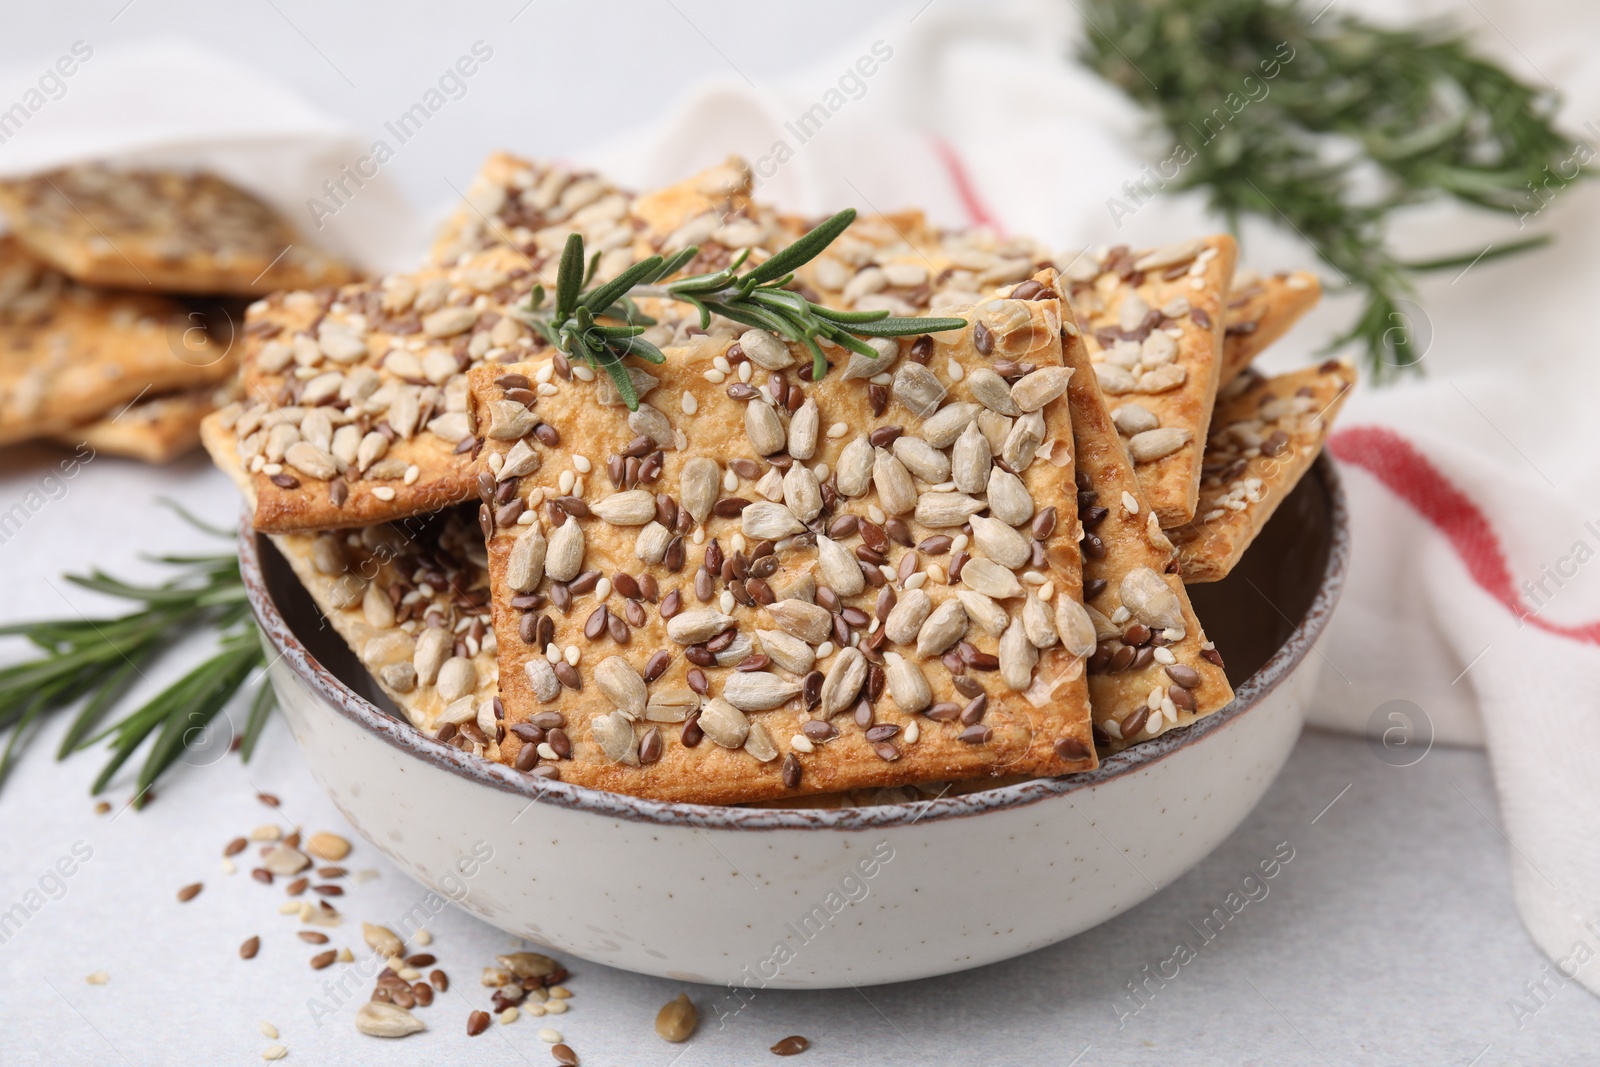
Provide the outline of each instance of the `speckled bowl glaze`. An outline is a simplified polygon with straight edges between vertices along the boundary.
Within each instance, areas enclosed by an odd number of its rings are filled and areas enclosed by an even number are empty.
[[[1331,462],[1323,456],[1227,581],[1191,589],[1202,623],[1227,658],[1237,697],[1227,708],[1195,725],[1106,759],[1097,771],[907,804],[835,809],[737,808],[648,801],[531,777],[435,742],[395,716],[348,649],[331,633],[268,540],[246,529],[239,540],[244,576],[272,660],[271,677],[294,735],[331,798],[365,838],[433,891],[414,917],[418,926],[449,900],[497,927],[566,954],[621,968],[689,981],[751,987],[817,988],[882,983],[943,974],[1009,958],[1064,939],[1127,910],[1186,872],[1232,832],[1269,787],[1297,738],[1321,659],[1310,655],[1338,599],[1348,560],[1344,499]]]

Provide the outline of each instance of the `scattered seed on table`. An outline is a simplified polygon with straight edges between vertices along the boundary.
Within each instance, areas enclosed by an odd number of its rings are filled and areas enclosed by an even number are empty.
[[[239,949],[239,954],[242,959],[253,959],[257,954],[260,947],[260,936],[252,936],[243,942]]]
[[[259,793],[257,799],[265,805],[274,808],[280,807],[281,803],[280,799],[275,795],[267,793]]]
[[[563,1043],[557,1043],[552,1046],[551,1051],[557,1062],[565,1067],[577,1067],[579,1060],[575,1052],[567,1045]]]
[[[296,934],[302,941],[313,944],[325,944],[329,939],[327,935],[317,931],[300,931]]]
[[[697,1026],[698,1014],[696,1007],[686,993],[680,993],[675,999],[669,1002],[660,1009],[655,1021],[655,1028],[658,1035],[669,1042],[678,1043],[685,1041],[691,1036]]]
[[[203,888],[203,883],[194,883],[183,887],[178,891],[177,896],[179,902],[187,902],[191,900],[199,894]]]
[[[485,1011],[475,1010],[469,1016],[467,1023],[467,1036],[478,1036],[487,1030],[490,1022],[490,1017]]]
[[[326,968],[335,961],[337,954],[336,950],[331,949],[315,955],[311,958],[310,963],[311,967],[318,970]]]
[[[809,1041],[804,1036],[792,1035],[781,1040],[771,1047],[770,1051],[779,1056],[789,1056],[799,1054],[809,1049]]]

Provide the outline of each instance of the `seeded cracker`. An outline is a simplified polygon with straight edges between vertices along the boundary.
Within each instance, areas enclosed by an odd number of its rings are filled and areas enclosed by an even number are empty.
[[[433,264],[453,267],[461,257],[502,245],[516,248],[532,259],[558,256],[569,232],[584,232],[587,247],[609,252],[632,241],[604,247],[601,239],[627,218],[633,197],[593,172],[521,159],[499,150],[490,155],[468,187],[462,203],[440,229],[430,254]],[[603,225],[605,233],[594,232]]]
[[[1320,280],[1311,272],[1280,273],[1264,278],[1242,271],[1235,275],[1230,291],[1226,320],[1223,363],[1219,385],[1225,386],[1240,374],[1258,354],[1279,338],[1318,302],[1321,292]]]
[[[232,382],[221,386],[200,388],[145,398],[116,410],[99,419],[53,435],[58,443],[70,446],[86,443],[98,453],[125,456],[153,464],[165,464],[200,447],[200,425],[205,416],[237,398],[237,387]]]
[[[1098,259],[1085,255],[1062,272],[1072,280],[1071,304],[1084,323],[1093,369],[1133,459],[1140,484],[1163,526],[1179,525],[1193,517],[1197,503],[1201,455],[1220,374],[1225,302],[1236,259],[1236,242],[1225,234],[1136,253],[1119,246]]]
[[[454,508],[443,514],[420,516],[353,530],[272,535],[272,539],[323,614],[393,701],[419,729],[433,732],[449,721],[463,748],[478,744],[480,754],[493,755],[497,667],[488,611],[488,578],[482,538],[469,514]],[[250,500],[251,482],[238,465],[236,442],[229,424],[239,409],[231,405],[207,417],[201,426],[204,443],[218,465]]]
[[[714,338],[670,352],[631,427],[622,407],[599,404],[592,384],[556,380],[557,394],[539,398],[531,414],[545,425],[513,440],[490,437],[480,458],[501,672],[508,727],[500,757],[520,768],[599,788],[666,799],[721,802],[1009,773],[1052,775],[1094,766],[1081,662],[1057,638],[1058,599],[1074,606],[1080,567],[1070,526],[1053,519],[1070,510],[1071,447],[1059,360],[1059,303],[998,300],[973,310],[985,324],[987,354],[979,353],[973,329],[900,345],[882,358],[897,386],[881,390],[833,371],[816,387],[783,370],[708,381],[730,345]],[[1032,416],[979,418],[965,382],[1004,360],[1057,373],[1015,380],[1025,402],[1058,393]],[[473,398],[485,426],[519,418],[508,393],[550,377],[545,363],[473,371]],[[1011,457],[1023,478],[991,466],[988,452]],[[998,492],[1007,521],[989,519]],[[944,584],[951,567],[963,568],[961,584]],[[954,487],[953,460],[972,495]],[[866,645],[838,652],[841,637]]]
[[[121,170],[98,164],[70,167],[27,179],[0,182],[0,206],[18,239],[34,253],[84,284],[154,289],[171,292],[252,295],[279,289],[339,285],[355,279],[357,272],[348,264],[306,242],[273,208],[233,185],[211,174]]]
[[[1174,566],[1175,551],[1150,511],[1094,377],[1085,345],[1070,343],[1065,346],[1066,363],[1076,369],[1069,391],[1076,449],[1079,516],[1084,533],[1082,542],[1085,598],[1099,644],[1088,663],[1088,684],[1096,738],[1102,752],[1115,751],[1190,723],[1227,705],[1233,697],[1218,655],[1207,642]]]
[[[1194,522],[1167,532],[1179,548],[1183,579],[1189,583],[1216,581],[1226,576],[1314,461],[1340,408],[1357,380],[1353,366],[1339,361],[1330,362],[1268,379],[1250,370],[1223,388],[1205,453],[1199,514]]]
[[[0,445],[57,433],[110,412],[140,396],[219,381],[233,374],[233,362],[224,356],[210,357],[208,348],[169,343],[169,324],[183,314],[182,306],[163,297],[96,290],[78,285],[26,254],[12,238],[0,238]]]

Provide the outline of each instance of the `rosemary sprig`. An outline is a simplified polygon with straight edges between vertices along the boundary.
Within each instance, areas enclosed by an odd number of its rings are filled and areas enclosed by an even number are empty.
[[[686,303],[698,309],[702,329],[709,327],[713,315],[774,333],[788,342],[805,344],[813,355],[812,379],[821,380],[829,366],[819,340],[874,359],[878,354],[860,338],[910,336],[965,328],[966,321],[958,318],[891,317],[887,311],[843,312],[817,306],[789,287],[794,280],[794,271],[821,253],[855,220],[856,211],[846,208],[760,264],[739,275],[750,254],[742,249],[725,269],[656,284],[675,275],[693,260],[700,250],[693,245],[668,257],[652,256],[628,268],[611,281],[589,288],[599,261],[598,253],[586,262],[582,235],[570,233],[559,265],[553,301],[547,309],[544,286],[534,286],[528,309],[532,326],[562,352],[608,374],[630,410],[638,408],[638,395],[622,361],[630,355],[656,365],[665,361],[664,353],[641,336],[656,321],[640,312],[633,297],[647,295]]]
[[[265,659],[247,603],[236,555],[154,556],[155,561],[181,569],[174,576],[156,585],[133,585],[97,570],[66,578],[80,587],[138,603],[139,609],[116,617],[59,619],[0,627],[0,636],[24,636],[42,653],[35,658],[0,669],[0,732],[11,730],[0,760],[1,785],[28,740],[50,714],[77,706],[77,711],[57,751],[58,760],[106,739],[112,752],[92,791],[100,794],[118,771],[152,735],[155,739],[138,774],[135,804],[141,807],[151,786],[184,752],[199,742],[206,728]],[[183,636],[202,628],[221,632],[220,650],[146,702],[96,733],[96,729],[148,667]],[[273,705],[271,687],[263,682],[256,696],[241,743],[241,755],[247,761]],[[174,505],[174,509],[201,528],[226,537],[228,532],[204,525]]]
[[[1376,379],[1415,365],[1421,354],[1406,309],[1415,297],[1413,275],[1420,270],[1462,268],[1478,256],[1476,250],[1426,263],[1407,263],[1386,247],[1387,226],[1396,209],[1446,197],[1527,221],[1553,193],[1581,177],[1590,154],[1554,128],[1555,94],[1527,86],[1495,64],[1475,55],[1463,35],[1439,24],[1407,31],[1383,28],[1351,16],[1270,0],[1085,0],[1088,31],[1080,59],[1153,111],[1173,144],[1156,186],[1207,190],[1211,205],[1236,226],[1241,215],[1257,215],[1292,228],[1367,301],[1355,326],[1332,342],[1329,349],[1353,342],[1365,347]],[[1542,241],[1495,246],[1492,255],[1524,250]]]

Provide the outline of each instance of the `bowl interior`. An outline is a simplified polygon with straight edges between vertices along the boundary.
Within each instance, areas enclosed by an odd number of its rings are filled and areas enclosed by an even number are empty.
[[[1189,586],[1190,597],[1209,637],[1224,654],[1229,680],[1236,689],[1265,665],[1306,619],[1308,611],[1327,578],[1334,537],[1333,506],[1323,459],[1285,500],[1233,572],[1221,582]],[[265,589],[289,627],[319,663],[352,690],[389,715],[405,720],[341,637],[329,626],[310,596],[267,536],[257,533],[257,549]]]

